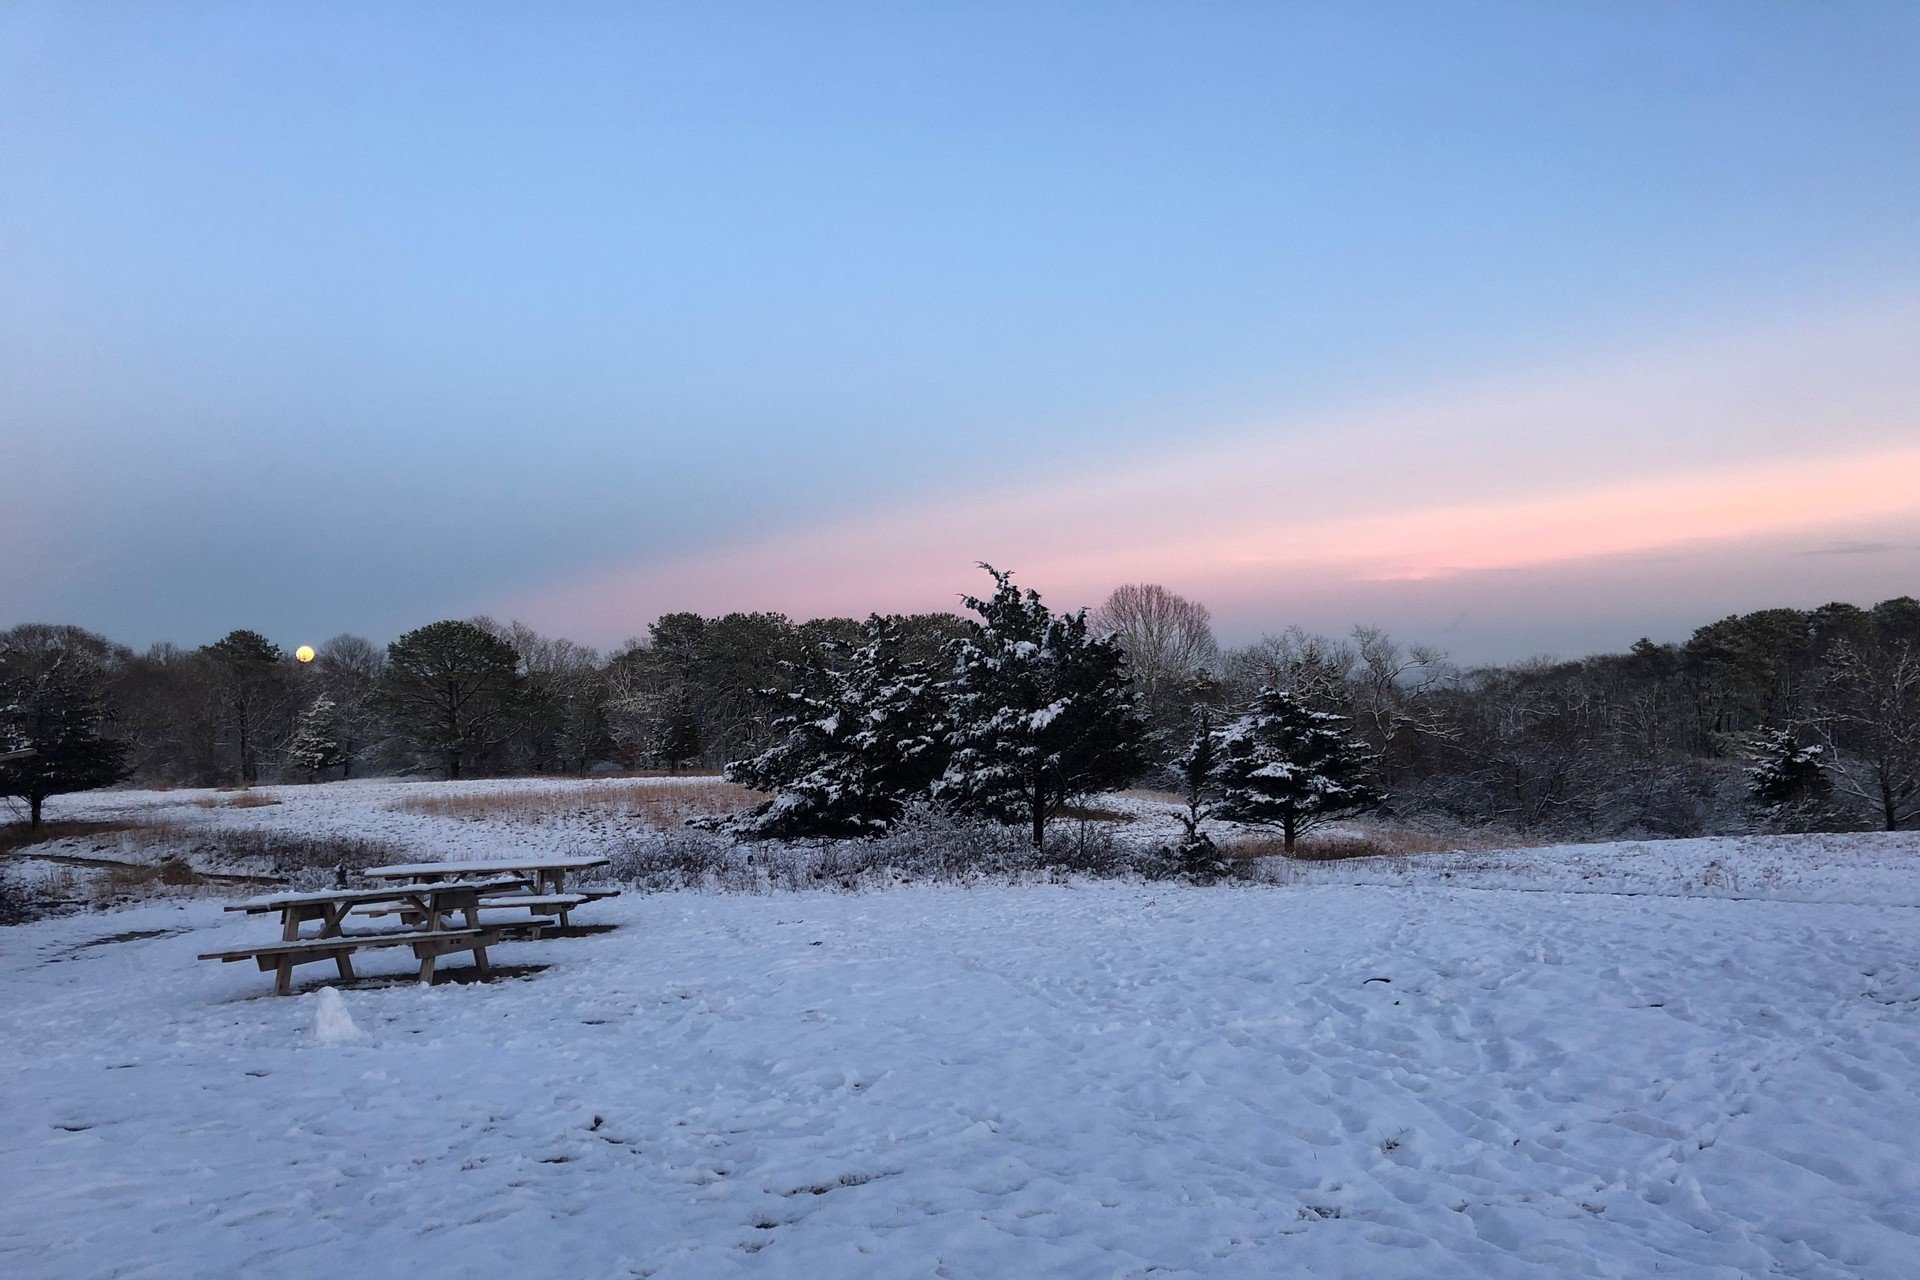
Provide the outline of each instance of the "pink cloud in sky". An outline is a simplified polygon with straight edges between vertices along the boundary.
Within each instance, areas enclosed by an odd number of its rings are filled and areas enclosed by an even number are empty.
[[[591,574],[510,603],[508,611],[544,627],[604,642],[634,633],[665,610],[777,609],[795,616],[948,608],[982,581],[971,563],[991,560],[1065,604],[1094,603],[1118,582],[1156,580],[1201,599],[1246,631],[1346,612],[1410,627],[1457,626],[1463,609],[1495,630],[1504,612],[1524,632],[1538,609],[1517,579],[1578,582],[1632,564],[1622,605],[1656,615],[1701,593],[1683,566],[1718,563],[1718,580],[1777,584],[1780,599],[1867,570],[1886,578],[1920,567],[1920,368],[1920,325],[1911,309],[1658,353],[1571,375],[1517,379],[1422,403],[1381,407],[1326,421],[1254,427],[1172,446],[1165,453],[1053,470],[999,490],[877,506],[834,523]],[[1886,554],[1811,559],[1801,552],[1850,541]],[[1774,567],[1757,578],[1740,567],[1749,561]]]

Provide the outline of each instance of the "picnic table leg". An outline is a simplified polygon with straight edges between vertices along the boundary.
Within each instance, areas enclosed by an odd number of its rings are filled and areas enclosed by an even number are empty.
[[[275,968],[275,995],[287,995],[291,993],[291,981],[293,966],[291,957],[283,956],[277,962]],[[287,907],[282,910],[283,922],[282,941],[294,941],[299,939],[300,914],[297,908]]]
[[[342,931],[342,924],[350,909],[350,904],[340,904],[337,908],[329,911],[323,925],[322,936],[338,936]],[[343,949],[335,954],[335,959],[338,976],[343,980],[351,981],[355,978],[349,951]]]
[[[428,944],[422,950],[420,961],[419,980],[429,985],[433,985],[436,953],[437,948],[432,944]],[[427,932],[438,932],[440,928],[440,916],[430,896],[421,904],[426,907],[425,923]]]
[[[550,887],[549,891],[557,896],[564,892],[564,870],[556,868],[552,870],[549,881]],[[569,909],[563,906],[558,910],[558,917],[562,928],[570,927]]]
[[[476,938],[476,945],[471,948],[477,973],[484,980],[490,978],[490,970],[484,942]],[[464,917],[468,929],[479,929],[477,906],[469,906],[464,909]]]

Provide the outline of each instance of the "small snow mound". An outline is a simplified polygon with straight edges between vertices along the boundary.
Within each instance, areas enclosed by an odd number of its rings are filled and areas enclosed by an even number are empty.
[[[317,994],[314,1034],[319,1043],[347,1043],[362,1040],[363,1034],[353,1021],[341,994],[333,987],[323,987]]]

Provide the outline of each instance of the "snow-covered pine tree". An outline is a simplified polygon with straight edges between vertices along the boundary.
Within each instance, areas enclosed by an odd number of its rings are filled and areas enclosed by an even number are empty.
[[[1292,852],[1299,837],[1332,818],[1376,809],[1388,797],[1373,781],[1375,761],[1362,743],[1349,737],[1345,717],[1310,709],[1294,695],[1269,686],[1259,691],[1248,710],[1218,734],[1219,775],[1222,798],[1216,813],[1242,823],[1280,827],[1286,850]]]
[[[725,828],[750,839],[813,835],[868,836],[883,834],[913,800],[924,796],[946,760],[940,725],[941,703],[934,670],[908,660],[898,619],[870,616],[859,646],[823,645],[812,670],[803,673],[797,690],[783,695],[787,712],[774,724],[780,738],[757,758],[729,763],[726,776],[735,783],[776,794],[770,802],[725,822]]]
[[[933,795],[963,809],[1030,824],[1034,846],[1043,844],[1046,822],[1075,797],[1128,784],[1143,766],[1145,732],[1118,643],[1090,632],[1084,610],[1056,616],[1034,591],[1016,588],[1009,575],[982,564],[997,586],[990,599],[965,598],[966,606],[981,616],[974,632],[952,643],[953,672],[946,684],[952,755]]]
[[[1181,783],[1181,793],[1186,805],[1186,811],[1179,815],[1183,828],[1182,837],[1175,851],[1187,875],[1198,881],[1207,882],[1218,878],[1226,868],[1217,848],[1208,834],[1201,830],[1201,823],[1211,816],[1218,791],[1218,766],[1217,733],[1210,708],[1203,703],[1195,708],[1193,729],[1186,751],[1172,763]]]
[[[339,708],[331,696],[323,692],[298,716],[293,734],[286,747],[286,756],[291,766],[308,774],[310,779],[327,770],[348,765],[351,755]]]
[[[1796,832],[1830,829],[1838,821],[1832,807],[1832,790],[1824,749],[1820,744],[1802,745],[1790,729],[1769,729],[1758,734],[1748,753],[1747,777],[1749,801],[1758,819],[1777,830]]]
[[[0,744],[12,758],[0,764],[0,796],[15,796],[27,801],[30,828],[39,828],[44,801],[50,796],[101,787],[124,777],[125,744],[111,735],[106,699],[107,668],[114,651],[104,639],[76,627],[26,624],[0,634]]]

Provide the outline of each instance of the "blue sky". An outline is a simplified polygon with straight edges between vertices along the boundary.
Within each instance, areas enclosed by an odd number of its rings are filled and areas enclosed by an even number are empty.
[[[1754,483],[1746,467],[1884,454],[1900,467],[1920,437],[1920,14],[1914,4],[740,5],[14,5],[0,14],[0,529],[0,621],[73,620],[129,641],[202,641],[244,624],[291,643],[352,629],[382,638],[435,617],[495,611],[605,645],[672,608],[887,609],[951,601],[990,553],[1070,603],[1147,572],[1213,602],[1232,639],[1283,625],[1373,621],[1487,657],[1618,644],[1730,609],[1920,589],[1920,499],[1853,508],[1839,480],[1824,514],[1689,524],[1631,546],[1555,538],[1556,511],[1696,472],[1702,493]],[[1533,499],[1476,534],[1561,546],[1559,559],[1366,569],[1266,554],[1276,543],[1324,546],[1347,515],[1425,542],[1422,511]],[[1153,545],[1126,541],[1135,509],[1087,509],[1104,483],[1153,508]],[[1180,533],[1218,520],[1217,472],[1240,522],[1203,548]],[[1197,458],[1208,464],[1160,495],[1150,481]],[[796,546],[774,593],[754,569]],[[881,565],[854,548],[920,545]]]

